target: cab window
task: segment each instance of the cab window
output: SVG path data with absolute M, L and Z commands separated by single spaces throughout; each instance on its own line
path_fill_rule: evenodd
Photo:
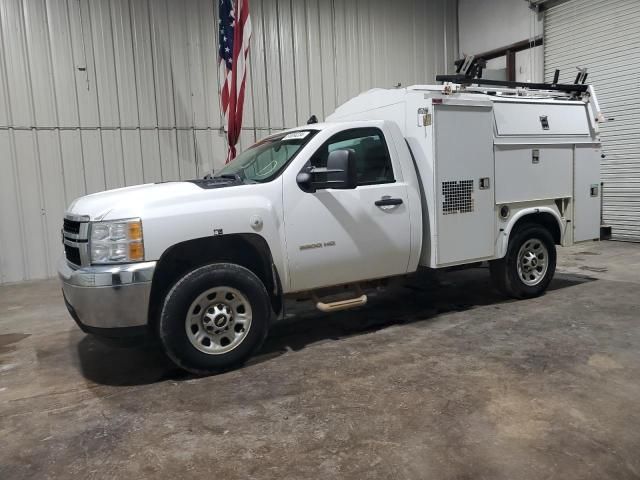
M 325 167 L 329 153 L 335 150 L 344 149 L 354 150 L 356 159 L 358 185 L 366 185 L 386 183 L 391 183 L 395 181 L 389 152 L 382 132 L 377 128 L 358 128 L 343 131 L 333 136 L 319 148 L 311 159 L 311 164 L 315 167 Z

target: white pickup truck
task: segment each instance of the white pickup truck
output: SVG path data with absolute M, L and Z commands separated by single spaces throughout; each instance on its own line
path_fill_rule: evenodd
M 115 336 L 150 332 L 157 336 L 169 357 L 180 367 L 202 375 L 238 366 L 261 346 L 271 322 L 283 314 L 283 299 L 291 295 L 312 299 L 317 308 L 327 312 L 365 305 L 369 287 L 423 268 L 444 268 L 488 261 L 495 286 L 510 297 L 527 298 L 543 294 L 555 272 L 557 246 L 599 238 L 600 220 L 599 177 L 600 145 L 598 123 L 603 120 L 592 87 L 575 92 L 519 88 L 487 88 L 447 84 L 365 92 L 340 107 L 323 123 L 310 124 L 272 135 L 254 145 L 209 179 L 142 185 L 93 194 L 74 200 L 65 214 L 63 233 L 65 255 L 58 266 L 67 308 L 80 327 L 88 333 Z

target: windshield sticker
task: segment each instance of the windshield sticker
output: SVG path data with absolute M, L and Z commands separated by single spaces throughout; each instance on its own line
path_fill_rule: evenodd
M 310 132 L 308 131 L 298 131 L 285 135 L 287 136 L 283 137 L 281 141 L 296 140 L 305 138 Z

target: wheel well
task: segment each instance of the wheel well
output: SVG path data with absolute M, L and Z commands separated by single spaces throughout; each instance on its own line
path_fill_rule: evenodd
M 517 220 L 511 231 L 514 232 L 527 224 L 537 224 L 547 229 L 554 239 L 554 243 L 558 245 L 561 244 L 561 231 L 557 220 L 551 213 L 545 212 L 538 212 L 525 215 Z
M 196 268 L 213 263 L 233 263 L 244 267 L 252 271 L 263 283 L 270 296 L 272 307 L 275 313 L 279 313 L 282 307 L 281 298 L 281 287 L 279 277 L 273 262 L 269 247 L 264 238 L 256 234 L 231 234 L 215 237 L 200 238 L 179 243 L 168 248 L 163 254 L 157 263 L 153 278 L 150 298 L 149 319 L 150 325 L 157 321 L 164 297 L 178 279 Z

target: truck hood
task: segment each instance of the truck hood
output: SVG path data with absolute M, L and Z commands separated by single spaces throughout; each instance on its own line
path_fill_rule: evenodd
M 191 182 L 166 182 L 168 183 L 147 184 L 110 190 L 92 194 L 78 198 L 71 203 L 66 213 L 83 216 L 89 216 L 91 221 L 96 221 L 123 218 L 140 217 L 146 206 L 161 202 L 174 201 L 181 197 L 192 196 L 203 190 Z

